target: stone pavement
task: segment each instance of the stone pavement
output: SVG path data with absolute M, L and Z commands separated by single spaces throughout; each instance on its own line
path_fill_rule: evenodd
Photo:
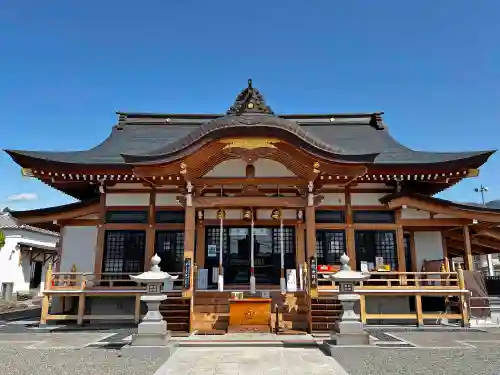
M 177 338 L 181 347 L 168 361 L 159 353 L 143 356 L 120 352 L 119 348 L 128 343 L 135 330 L 134 326 L 106 327 L 86 327 L 56 326 L 46 330 L 39 330 L 29 321 L 0 323 L 0 375 L 104 375 L 172 375 L 176 374 L 197 375 L 253 375 L 292 374 L 387 375 L 452 375 L 500 375 L 500 329 L 479 330 L 439 327 L 420 329 L 396 327 L 372 327 L 366 328 L 376 344 L 371 346 L 334 348 L 334 359 L 325 355 L 321 349 L 322 337 L 303 336 L 247 335 L 201 336 Z
M 195 375 L 346 375 L 334 359 L 326 356 L 317 348 L 275 348 L 256 347 L 236 348 L 180 348 L 168 362 L 157 371 L 154 375 L 174 375 L 178 374 Z

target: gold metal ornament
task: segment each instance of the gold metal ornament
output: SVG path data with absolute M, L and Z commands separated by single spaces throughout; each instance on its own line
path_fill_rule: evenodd
M 32 169 L 28 168 L 21 168 L 21 173 L 23 177 L 34 177 L 34 175 Z
M 281 210 L 279 209 L 273 209 L 271 214 L 271 218 L 274 220 L 280 220 L 282 215 Z
M 253 218 L 253 213 L 252 209 L 248 208 L 243 210 L 243 219 L 246 220 L 252 220 Z
M 251 150 L 259 148 L 275 148 L 277 147 L 273 144 L 280 143 L 280 140 L 275 138 L 229 138 L 225 139 L 222 139 L 218 142 L 226 144 L 223 149 L 236 148 Z
M 226 217 L 226 213 L 224 209 L 222 208 L 217 211 L 217 219 L 224 219 Z

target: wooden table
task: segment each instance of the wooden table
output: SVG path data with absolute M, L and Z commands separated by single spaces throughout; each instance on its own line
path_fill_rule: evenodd
M 228 332 L 271 332 L 271 298 L 246 298 L 238 300 L 229 299 L 229 323 Z

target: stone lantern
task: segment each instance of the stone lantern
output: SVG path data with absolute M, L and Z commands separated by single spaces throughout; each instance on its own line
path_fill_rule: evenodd
M 169 333 L 167 330 L 167 323 L 163 318 L 159 310 L 160 303 L 168 298 L 162 289 L 165 281 L 175 280 L 179 276 L 172 276 L 165 272 L 161 271 L 159 266 L 161 259 L 156 253 L 151 260 L 152 265 L 151 270 L 136 276 L 130 276 L 131 279 L 137 283 L 146 285 L 146 293 L 141 296 L 141 300 L 147 305 L 147 312 L 142 321 L 138 326 L 138 333 L 132 337 L 131 347 L 163 347 L 167 348 L 172 346 Z
M 369 278 L 369 274 L 351 270 L 348 264 L 350 259 L 344 252 L 340 259 L 342 266 L 340 271 L 330 276 L 330 279 L 338 284 L 339 288 L 338 300 L 342 303 L 342 313 L 339 321 L 335 323 L 334 331 L 331 332 L 331 339 L 335 345 L 367 345 L 370 343 L 369 336 L 363 329 L 363 325 L 358 314 L 354 310 L 354 305 L 360 298 L 359 294 L 355 293 L 355 285 L 360 282 Z

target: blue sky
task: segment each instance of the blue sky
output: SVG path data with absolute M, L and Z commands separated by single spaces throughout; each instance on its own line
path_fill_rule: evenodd
M 103 140 L 116 122 L 115 111 L 187 112 L 224 112 L 250 77 L 278 113 L 353 112 L 385 111 L 385 119 L 394 137 L 402 143 L 415 149 L 433 151 L 458 151 L 499 148 L 500 52 L 498 47 L 500 1 L 422 0 L 413 2 L 396 0 L 306 1 L 169 1 L 89 1 L 7 1 L 0 10 L 0 99 L 1 128 L 0 149 L 75 150 L 90 148 Z M 3 153 L 0 158 L 2 177 L 0 187 L 0 207 L 7 205 L 14 209 L 27 209 L 67 203 L 71 198 L 33 179 L 21 177 L 20 168 Z M 480 177 L 464 181 L 441 195 L 449 200 L 479 201 L 478 194 L 472 190 L 481 184 L 489 187 L 488 200 L 500 198 L 499 156 L 494 155 L 482 169 Z

